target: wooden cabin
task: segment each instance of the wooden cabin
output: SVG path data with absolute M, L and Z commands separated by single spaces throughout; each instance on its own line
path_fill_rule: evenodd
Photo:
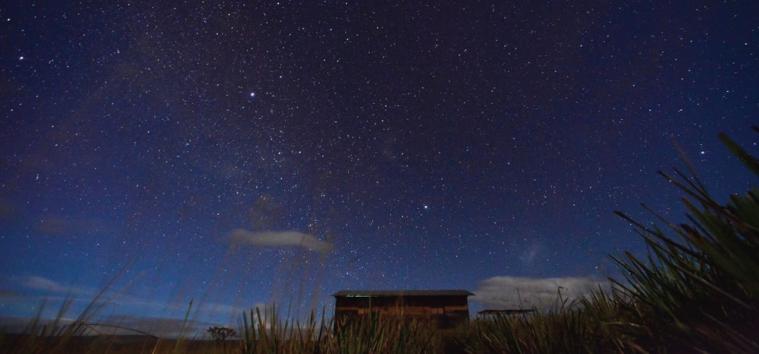
M 335 313 L 336 323 L 343 323 L 372 314 L 383 316 L 398 316 L 408 319 L 413 319 L 434 322 L 438 328 L 450 328 L 467 321 L 469 317 L 468 298 L 472 293 L 466 290 L 375 290 L 361 291 L 343 290 L 332 295 L 336 298 Z

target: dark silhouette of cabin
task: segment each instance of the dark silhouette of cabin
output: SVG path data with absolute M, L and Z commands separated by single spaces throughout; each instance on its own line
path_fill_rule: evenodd
M 343 290 L 332 295 L 336 298 L 335 313 L 335 322 L 341 325 L 371 314 L 382 316 L 397 316 L 410 320 L 431 321 L 439 328 L 450 328 L 467 321 L 469 317 L 468 298 L 472 293 L 466 290 L 375 290 L 361 291 Z

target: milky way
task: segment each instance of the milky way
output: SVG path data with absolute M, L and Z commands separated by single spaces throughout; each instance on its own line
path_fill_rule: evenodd
M 715 136 L 722 130 L 753 150 L 758 138 L 747 130 L 759 120 L 759 6 L 753 1 L 729 3 L 682 1 L 635 4 L 508 2 L 309 2 L 111 1 L 100 4 L 15 1 L 0 4 L 0 259 L 0 315 L 25 316 L 42 297 L 72 295 L 86 298 L 116 276 L 114 313 L 138 316 L 174 313 L 191 298 L 223 311 L 272 302 L 299 303 L 305 308 L 329 303 L 329 294 L 342 289 L 491 288 L 497 279 L 523 279 L 542 286 L 545 277 L 593 284 L 617 273 L 607 255 L 645 251 L 642 242 L 612 210 L 624 210 L 643 221 L 654 220 L 638 206 L 642 202 L 673 220 L 683 220 L 676 190 L 655 173 L 681 164 L 677 149 L 687 156 L 716 197 L 747 190 L 751 181 Z

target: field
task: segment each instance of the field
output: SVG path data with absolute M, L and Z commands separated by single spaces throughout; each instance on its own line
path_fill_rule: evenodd
M 302 322 L 280 318 L 275 311 L 263 316 L 258 309 L 243 313 L 240 327 L 213 340 L 208 335 L 192 334 L 174 339 L 160 339 L 147 336 L 86 336 L 90 316 L 97 307 L 98 299 L 94 298 L 91 305 L 71 323 L 32 321 L 22 334 L 3 334 L 0 338 L 0 349 L 6 353 L 438 353 L 597 353 L 608 352 L 641 353 L 681 353 L 686 352 L 759 353 L 759 224 L 759 189 L 730 196 L 728 202 L 720 203 L 707 191 L 690 168 L 687 173 L 677 170 L 670 174 L 661 173 L 664 178 L 683 192 L 689 222 L 676 225 L 660 217 L 657 223 L 643 224 L 618 211 L 619 216 L 634 227 L 649 247 L 649 254 L 643 260 L 629 253 L 613 258 L 624 274 L 624 279 L 611 279 L 612 290 L 599 289 L 586 298 L 568 302 L 557 288 L 556 304 L 552 309 L 534 314 L 496 316 L 488 319 L 473 319 L 461 327 L 444 332 L 435 330 L 425 323 L 403 321 L 396 318 L 371 317 L 333 331 L 334 323 L 327 316 L 315 314 Z M 759 161 L 723 134 L 722 141 L 748 169 L 759 177 Z

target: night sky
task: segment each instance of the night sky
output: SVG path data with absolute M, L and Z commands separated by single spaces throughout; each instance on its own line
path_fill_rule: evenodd
M 190 298 L 206 307 L 197 315 L 210 321 L 238 315 L 236 309 L 275 302 L 301 310 L 330 304 L 330 294 L 340 289 L 414 289 L 463 288 L 476 292 L 474 306 L 498 305 L 487 293 L 502 284 L 594 283 L 619 273 L 607 255 L 646 252 L 642 242 L 612 210 L 624 210 L 644 222 L 655 219 L 640 208 L 641 202 L 675 221 L 684 221 L 678 192 L 655 172 L 680 166 L 677 143 L 718 200 L 756 184 L 716 138 L 722 130 L 755 153 L 758 140 L 748 129 L 759 121 L 759 2 L 661 1 L 610 4 L 603 2 L 376 2 L 108 1 L 103 3 L 7 1 L 0 8 L 0 315 L 22 317 L 34 312 L 41 298 L 73 297 L 79 305 L 115 278 L 110 316 L 180 316 Z

